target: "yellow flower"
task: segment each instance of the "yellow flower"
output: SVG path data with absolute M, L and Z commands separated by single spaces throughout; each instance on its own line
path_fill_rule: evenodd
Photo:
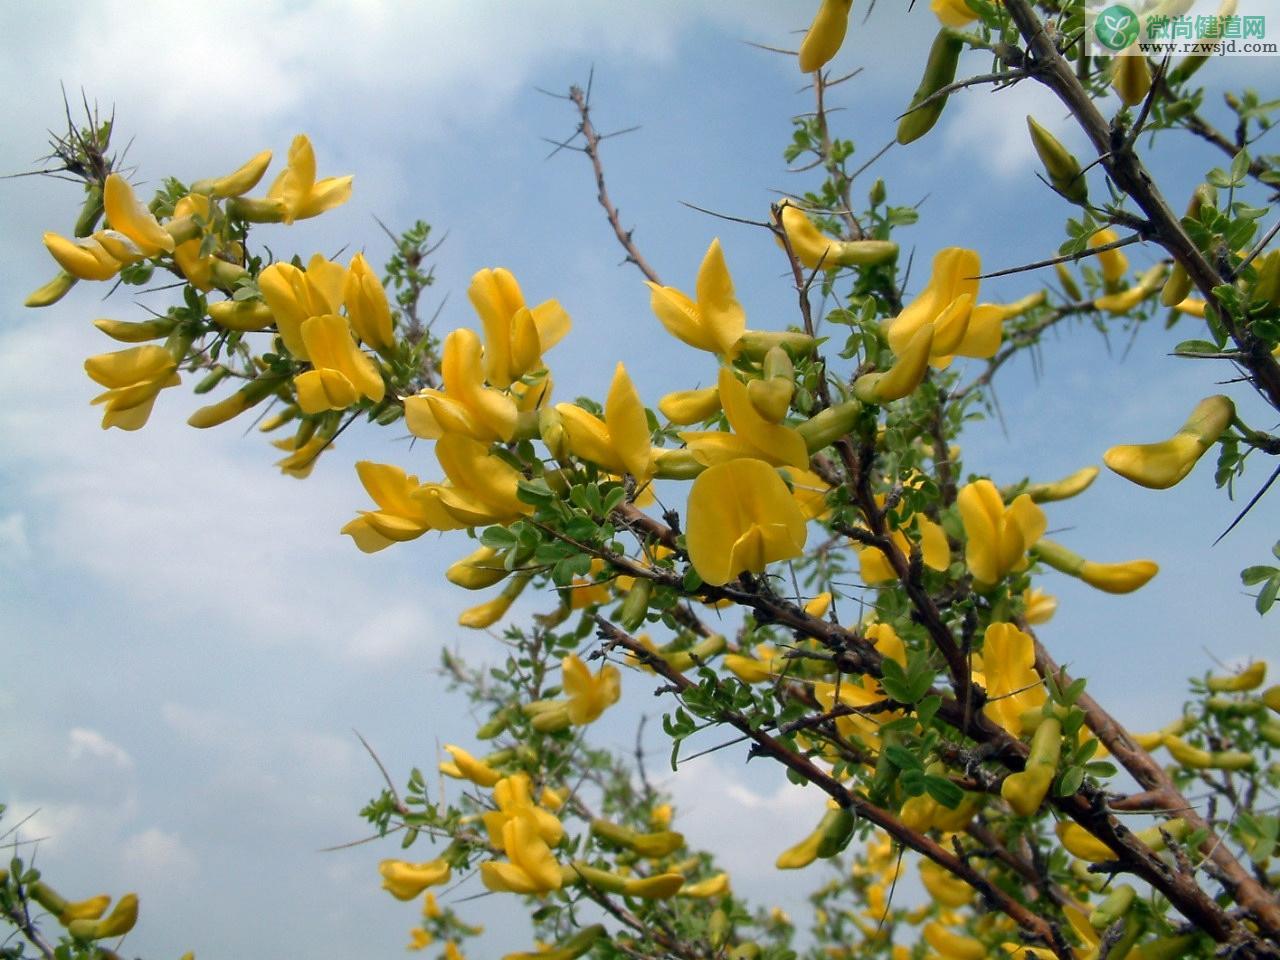
M 603 421 L 576 405 L 559 403 L 554 409 L 561 417 L 570 453 L 596 464 L 615 474 L 629 473 L 642 482 L 651 479 L 656 469 L 647 416 L 642 402 L 623 365 L 618 362 L 606 401 Z
M 888 344 L 900 357 L 923 324 L 933 323 L 933 342 L 929 350 L 936 366 L 945 366 L 952 355 L 971 357 L 991 356 L 995 351 L 988 338 L 969 334 L 970 318 L 978 298 L 978 274 L 982 273 L 982 265 L 977 252 L 960 247 L 948 247 L 933 256 L 933 271 L 923 289 L 887 327 Z
M 984 713 L 1015 736 L 1020 736 L 1023 731 L 1022 714 L 1042 707 L 1047 697 L 1039 676 L 1034 669 L 1034 644 L 1032 638 L 1009 623 L 997 622 L 990 625 L 985 632 L 982 653 L 982 676 L 989 701 L 984 708 Z
M 1110 469 L 1137 484 L 1153 489 L 1166 489 L 1179 483 L 1228 427 L 1235 415 L 1234 405 L 1227 396 L 1217 395 L 1202 400 L 1176 434 L 1168 440 L 1152 444 L 1115 446 L 1105 452 L 1104 461 Z
M 443 960 L 465 960 L 455 941 L 450 940 L 446 942 L 443 956 Z
M 398 899 L 406 901 L 415 899 L 429 887 L 448 883 L 451 873 L 451 866 L 442 859 L 416 864 L 394 859 L 387 859 L 380 862 L 379 871 L 383 878 L 382 886 Z
M 527 306 L 518 283 L 510 272 L 502 268 L 480 270 L 473 277 L 467 294 L 482 322 L 485 341 L 485 367 L 487 379 L 493 386 L 503 388 L 542 366 L 542 355 L 562 339 L 571 327 L 571 319 L 557 300 L 548 300 L 532 308 Z
M 106 280 L 115 275 L 121 267 L 121 262 L 110 255 L 100 241 L 94 237 L 69 239 L 52 232 L 46 232 L 43 236 L 44 244 L 60 267 L 73 277 L 84 280 Z
M 344 526 L 341 532 L 352 537 L 358 547 L 364 552 L 376 552 L 394 543 L 412 540 L 433 529 L 455 529 L 462 526 L 441 508 L 437 501 L 428 499 L 419 493 L 423 488 L 416 476 L 409 475 L 397 466 L 360 460 L 356 465 L 358 475 L 364 487 L 379 508 L 375 511 L 362 511 L 359 517 Z
M 1203 299 L 1188 297 L 1174 305 L 1175 309 L 1185 314 L 1204 319 L 1207 304 Z
M 361 395 L 379 403 L 385 395 L 385 383 L 374 361 L 357 347 L 346 319 L 335 314 L 310 317 L 301 324 L 301 335 L 313 368 L 294 378 L 298 406 L 307 414 L 316 414 L 331 410 L 344 410 L 356 403 Z
M 145 345 L 121 351 L 93 356 L 85 361 L 84 367 L 90 377 L 108 390 L 93 399 L 92 404 L 104 404 L 103 429 L 114 427 L 130 431 L 140 429 L 147 421 L 157 396 L 162 389 L 179 385 L 177 363 L 169 351 L 157 345 Z
M 572 725 L 586 725 L 598 719 L 605 710 L 620 699 L 620 673 L 612 664 L 605 664 L 597 674 L 592 675 L 581 659 L 571 654 L 562 660 L 562 686 L 568 700 L 568 714 Z
M 408 951 L 419 951 L 423 950 L 434 942 L 435 938 L 433 934 L 421 928 L 415 928 L 410 930 L 410 942 L 406 948 Z
M 443 749 L 453 758 L 452 762 L 440 762 L 439 767 L 440 772 L 455 779 L 466 779 L 482 787 L 493 787 L 501 778 L 501 774 L 482 760 L 478 759 L 464 749 L 448 743 Z
M 304 479 L 310 475 L 320 454 L 334 446 L 331 435 L 316 434 L 301 442 L 297 436 L 274 441 L 272 445 L 287 452 L 287 456 L 274 464 L 285 474 L 298 479 Z
M 966 561 L 975 580 L 980 584 L 993 585 L 1008 573 L 1023 566 L 1027 550 L 1041 538 L 1047 525 L 1044 513 L 1026 494 L 1022 494 L 1006 507 L 997 489 L 990 480 L 982 479 L 966 485 L 959 492 L 957 500 L 966 535 Z
M 175 244 L 173 238 L 159 223 L 153 214 L 136 197 L 130 185 L 121 175 L 112 173 L 107 178 L 104 184 L 103 199 L 106 220 L 110 228 L 123 234 L 138 247 L 144 257 L 154 257 L 162 253 L 172 253 Z
M 991 357 L 999 345 L 998 337 L 993 344 L 988 326 L 972 327 L 971 319 L 978 291 L 981 263 L 977 252 L 969 249 L 953 247 L 943 249 L 935 255 L 930 279 L 919 295 L 888 325 L 887 336 L 891 349 L 898 355 L 902 355 L 920 328 L 929 322 L 935 326 L 930 352 L 934 366 L 946 366 L 952 356 Z
M 136 923 L 138 915 L 138 896 L 133 893 L 127 893 L 119 899 L 109 915 L 101 919 L 73 919 L 68 925 L 69 932 L 77 938 L 94 940 L 123 936 L 132 930 Z
M 389 348 L 394 342 L 391 311 L 382 282 L 368 264 L 362 254 L 357 253 L 351 261 L 344 280 L 343 298 L 351 325 L 362 342 L 374 349 L 379 351 Z
M 802 265 L 810 269 L 833 270 L 841 266 L 877 264 L 895 258 L 898 252 L 898 245 L 890 241 L 871 240 L 841 241 L 822 234 L 806 213 L 794 204 L 787 203 L 781 209 L 781 222 L 794 253 Z
M 715 585 L 724 584 L 743 572 L 762 573 L 768 563 L 802 555 L 808 531 L 802 513 L 776 471 L 767 463 L 754 459 L 736 459 L 707 468 L 694 482 L 690 493 L 686 519 L 687 543 L 691 562 L 703 581 Z
M 1073 576 L 1094 587 L 1108 593 L 1123 594 L 1139 589 L 1158 573 L 1159 567 L 1155 562 L 1146 559 L 1117 563 L 1099 563 L 1087 560 L 1055 542 L 1041 539 L 1035 546 L 1036 557 L 1055 569 Z
M 512 397 L 484 385 L 481 342 L 475 332 L 465 327 L 450 332 L 443 343 L 441 369 L 444 390 L 429 390 L 405 399 L 406 424 L 413 435 L 425 439 L 436 439 L 448 434 L 459 434 L 483 441 L 510 440 L 514 434 L 519 412 Z
M 314 150 L 308 137 L 301 134 L 295 137 L 289 149 L 287 165 L 268 190 L 268 199 L 276 202 L 282 214 L 283 222 L 287 223 L 316 216 L 345 202 L 350 198 L 353 176 L 326 178 L 317 182 Z
M 727 419 L 734 432 L 712 431 L 685 431 L 679 435 L 687 444 L 698 462 L 710 466 L 741 458 L 762 460 L 771 464 L 805 469 L 808 465 L 808 449 L 802 436 L 793 427 L 771 422 L 761 415 L 752 402 L 747 388 L 728 367 L 722 367 L 719 372 L 718 393 Z
M 289 352 L 299 359 L 309 359 L 301 331 L 302 323 L 312 317 L 337 313 L 342 303 L 342 295 L 346 274 L 346 269 L 316 254 L 311 259 L 305 272 L 288 263 L 277 262 L 262 270 L 259 277 L 259 287 L 266 303 L 274 317 L 279 334 Z
M 662 397 L 658 405 L 659 411 L 672 423 L 678 425 L 687 425 L 705 421 L 720 411 L 721 405 L 717 386 L 699 389 L 673 392 Z
M 932 0 L 930 6 L 932 11 L 943 25 L 952 28 L 960 28 L 977 19 L 978 15 L 970 8 L 964 0 Z
M 82 901 L 67 903 L 58 915 L 59 922 L 66 926 L 74 920 L 81 919 L 96 920 L 103 916 L 112 898 L 104 893 Z
M 521 894 L 542 894 L 557 890 L 563 885 L 560 867 L 546 841 L 540 836 L 535 824 L 527 817 L 515 817 L 507 820 L 502 827 L 502 848 L 509 862 L 487 861 L 480 864 L 481 879 L 487 889 L 497 892 L 511 892 Z
M 176 245 L 173 250 L 174 261 L 191 285 L 204 292 L 210 291 L 213 287 L 214 274 L 217 258 L 210 255 L 201 257 L 202 238 L 198 236 L 192 239 Z M 208 197 L 193 193 L 179 200 L 174 208 L 174 218 L 199 217 L 207 221 L 209 216 L 210 206 Z
M 921 384 L 928 369 L 936 325 L 930 322 L 922 325 L 905 344 L 896 361 L 887 370 L 863 374 L 854 383 L 854 395 L 865 403 L 882 404 L 907 397 Z
M 510 575 L 510 571 L 506 570 L 501 560 L 497 560 L 498 551 L 492 548 L 482 546 L 465 557 L 455 562 L 447 568 L 445 575 L 448 581 L 469 590 L 485 589 L 505 579 Z
M 427 891 L 425 895 L 422 910 L 422 915 L 428 919 L 436 919 L 442 916 L 443 912 L 438 903 L 435 896 L 432 892 Z
M 903 529 L 915 524 L 925 566 L 940 571 L 948 568 L 950 561 L 950 549 L 946 535 L 942 527 L 921 514 L 915 514 L 902 523 Z M 897 580 L 898 576 L 879 547 L 869 546 L 859 550 L 860 577 L 865 584 L 872 585 Z M 895 529 L 890 533 L 890 538 L 904 557 L 909 557 L 912 547 L 910 542 L 901 529 Z
M 847 29 L 852 0 L 822 0 L 820 7 L 801 44 L 798 61 L 802 72 L 812 72 L 821 68 L 835 56 L 843 42 Z
M 976 891 L 967 883 L 930 860 L 922 859 L 918 866 L 921 880 L 930 897 L 941 906 L 955 908 L 963 907 L 972 901 Z
M 266 150 L 257 154 L 236 170 L 226 176 L 198 181 L 191 186 L 192 193 L 222 198 L 237 197 L 246 193 L 260 181 L 272 159 L 272 151 Z
M 534 804 L 531 795 L 531 785 L 528 775 L 522 772 L 512 776 L 503 778 L 494 786 L 493 797 L 496 810 L 486 812 L 481 815 L 491 844 L 499 849 L 502 845 L 505 825 L 512 819 L 527 819 L 532 823 L 537 834 L 547 845 L 555 845 L 563 838 L 564 832 L 560 822 L 551 812 Z
M 436 456 L 449 481 L 449 485 L 427 485 L 421 496 L 437 501 L 456 522 L 463 526 L 473 526 L 508 523 L 533 511 L 533 507 L 517 498 L 519 472 L 500 459 L 490 455 L 487 446 L 466 436 L 452 434 L 439 439 L 435 447 Z
M 1030 587 L 1024 591 L 1022 596 L 1025 606 L 1024 618 L 1028 624 L 1033 625 L 1044 623 L 1051 619 L 1056 611 L 1058 604 L 1057 599 L 1038 588 Z
M 651 308 L 668 332 L 688 345 L 732 359 L 737 353 L 736 345 L 745 330 L 745 312 L 736 298 L 731 277 L 726 266 L 719 240 L 714 239 L 699 268 L 696 285 L 696 302 L 677 289 L 648 282 L 651 292 Z
M 1103 274 L 1104 279 L 1108 284 L 1112 284 L 1124 277 L 1128 270 L 1128 261 L 1120 247 L 1095 253 Z M 1094 248 L 1118 241 L 1120 237 L 1112 228 L 1105 228 L 1094 233 L 1089 239 L 1089 247 Z
M 681 887 L 678 893 L 682 896 L 701 899 L 706 899 L 727 894 L 730 889 L 730 881 L 727 873 L 722 872 L 699 882 Z

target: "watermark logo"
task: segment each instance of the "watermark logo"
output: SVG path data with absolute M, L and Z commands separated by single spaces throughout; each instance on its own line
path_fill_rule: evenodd
M 1085 44 L 1088 55 L 1106 57 L 1135 55 L 1145 57 L 1280 56 L 1280 0 L 1127 0 L 1117 3 L 1112 0 L 1085 0 Z
M 1141 31 L 1141 27 L 1138 16 L 1127 6 L 1115 4 L 1098 13 L 1094 22 L 1093 32 L 1099 42 L 1108 50 L 1115 52 L 1123 50 L 1135 43 Z

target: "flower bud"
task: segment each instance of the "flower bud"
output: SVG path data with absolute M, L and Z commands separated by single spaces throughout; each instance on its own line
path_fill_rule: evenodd
M 1099 472 L 1097 466 L 1088 466 L 1052 483 L 1030 485 L 1024 490 L 1035 503 L 1055 502 L 1072 498 L 1083 492 L 1093 483 Z
M 1055 189 L 1067 199 L 1076 204 L 1084 204 L 1088 197 L 1088 189 L 1078 161 L 1054 136 L 1031 117 L 1027 116 L 1027 122 L 1035 150 L 1044 166 L 1050 182 Z
M 1239 673 L 1228 676 L 1211 676 L 1207 678 L 1206 685 L 1207 689 L 1214 692 L 1240 692 L 1253 690 L 1260 686 L 1265 680 L 1267 669 L 1266 661 L 1256 661 Z
M 1110 469 L 1137 484 L 1152 489 L 1167 489 L 1181 481 L 1229 426 L 1235 414 L 1233 402 L 1225 395 L 1216 395 L 1201 401 L 1178 432 L 1168 440 L 1152 444 L 1115 446 L 1105 452 L 1104 461 Z
M 191 193 L 225 198 L 238 197 L 249 191 L 260 181 L 272 159 L 272 151 L 266 150 L 257 154 L 233 172 L 224 176 L 196 181 L 191 187 Z
M 822 0 L 820 7 L 801 44 L 798 60 L 800 69 L 806 73 L 818 70 L 832 59 L 841 47 L 847 31 L 849 13 L 852 5 L 852 0 Z
M 667 394 L 660 399 L 658 406 L 659 410 L 671 423 L 683 426 L 703 422 L 721 410 L 718 388 L 714 386 L 702 389 L 679 391 Z
M 1134 46 L 1112 59 L 1112 84 L 1123 103 L 1129 106 L 1135 106 L 1143 102 L 1151 88 L 1152 76 L 1146 57 Z
M 934 323 L 926 323 L 912 336 L 896 361 L 887 371 L 867 374 L 858 378 L 853 385 L 854 396 L 867 403 L 887 403 L 907 396 L 918 387 L 929 367 L 929 360 L 934 338 Z
M 250 332 L 266 330 L 274 321 L 274 317 L 266 302 L 256 299 L 238 301 L 228 300 L 208 304 L 208 315 L 217 325 L 230 330 Z
M 64 270 L 60 270 L 54 278 L 28 295 L 23 305 L 32 308 L 45 307 L 57 302 L 76 284 L 77 278 Z
M 162 317 L 150 321 L 138 322 L 128 322 L 109 319 L 97 319 L 93 321 L 95 327 L 113 339 L 127 343 L 140 343 L 162 338 L 168 335 L 176 325 L 176 320 L 171 317 Z
M 945 28 L 938 33 L 930 50 L 924 73 L 906 114 L 900 120 L 897 132 L 897 142 L 906 145 L 918 139 L 930 131 L 940 117 L 947 100 L 946 96 L 939 97 L 922 106 L 924 101 L 954 81 L 963 42 L 957 35 Z
M 189 417 L 188 424 L 194 427 L 204 429 L 224 423 L 255 406 L 273 392 L 282 382 L 280 378 L 268 376 L 256 379 L 221 401 L 199 409 Z
M 472 590 L 483 589 L 496 584 L 510 575 L 510 571 L 505 568 L 502 562 L 497 560 L 498 551 L 492 548 L 483 546 L 448 567 L 445 574 L 448 581 L 465 589 Z
M 1078 301 L 1083 298 L 1083 294 L 1078 284 L 1064 263 L 1060 262 L 1055 265 L 1055 269 L 1064 291 L 1069 298 L 1074 301 Z

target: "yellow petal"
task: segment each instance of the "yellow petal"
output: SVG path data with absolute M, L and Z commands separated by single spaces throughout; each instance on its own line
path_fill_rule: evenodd
M 618 459 L 639 482 L 650 480 L 655 470 L 648 420 L 643 404 L 622 363 L 618 362 L 605 404 L 605 421 L 610 443 Z
M 361 254 L 355 254 L 344 279 L 343 298 L 351 324 L 361 341 L 376 350 L 382 350 L 391 346 L 394 341 L 390 308 L 383 285 Z
M 1095 255 L 1098 260 L 1105 280 L 1108 284 L 1112 284 L 1123 278 L 1128 271 L 1128 261 L 1120 248 L 1116 248 L 1099 252 Z M 1091 237 L 1089 243 L 1090 248 L 1101 246 L 1118 241 L 1120 237 L 1112 228 L 1105 228 L 1094 233 Z
M 710 467 L 695 480 L 690 493 L 686 520 L 687 540 L 691 562 L 704 581 L 715 585 L 724 584 L 745 570 L 760 573 L 767 563 L 799 556 L 802 551 L 807 534 L 804 518 L 777 472 L 762 460 L 738 459 Z
M 502 515 L 513 518 L 532 512 L 532 506 L 517 500 L 519 473 L 506 463 L 491 455 L 484 444 L 462 435 L 450 434 L 442 437 L 436 442 L 436 456 L 450 481 L 459 489 L 471 494 Z
M 120 263 L 109 255 L 99 242 L 91 238 L 71 240 L 47 231 L 43 236 L 43 242 L 60 267 L 75 278 L 85 280 L 107 280 L 120 270 Z
M 508 442 L 514 435 L 518 412 L 512 397 L 483 385 L 482 346 L 476 334 L 467 328 L 461 328 L 451 332 L 446 338 L 443 346 L 442 369 L 446 395 L 466 408 L 484 435 L 476 438 L 485 440 L 500 439 Z
M 715 352 L 715 345 L 700 325 L 697 306 L 687 295 L 672 287 L 665 287 L 648 281 L 651 292 L 651 309 L 669 333 L 688 345 L 710 352 Z
M 162 252 L 173 252 L 174 241 L 147 208 L 136 197 L 130 185 L 121 175 L 112 173 L 107 178 L 104 184 L 103 201 L 107 221 L 111 228 L 125 234 L 140 248 L 145 256 L 152 257 Z
M 311 316 L 309 298 L 305 296 L 306 281 L 302 271 L 290 263 L 278 262 L 263 269 L 259 276 L 259 288 L 267 305 L 275 319 L 276 326 L 284 345 L 294 357 L 303 360 L 309 359 L 301 335 L 301 324 Z
M 784 425 L 771 423 L 762 417 L 751 402 L 746 388 L 728 367 L 722 367 L 719 374 L 719 393 L 726 416 L 735 433 L 752 445 L 757 450 L 756 457 L 778 465 L 786 465 L 804 469 L 808 466 L 808 451 L 803 439 L 797 431 Z
M 525 306 L 523 295 L 514 276 L 507 269 L 486 269 L 475 272 L 468 288 L 468 297 L 481 320 L 485 344 L 484 357 L 486 377 L 493 386 L 506 388 L 517 375 L 513 374 L 511 361 L 512 339 L 511 321 L 515 313 Z
M 560 415 L 570 451 L 576 456 L 590 461 L 618 475 L 629 472 L 626 464 L 622 462 L 612 444 L 608 429 L 604 422 L 580 407 L 570 404 L 557 404 L 555 409 Z
M 736 352 L 735 346 L 745 330 L 745 312 L 736 298 L 731 277 L 724 259 L 722 248 L 718 239 L 713 240 L 701 264 L 697 278 L 697 303 L 701 324 L 717 353 L 731 360 Z
M 658 405 L 659 411 L 672 423 L 678 425 L 686 425 L 705 421 L 721 410 L 718 387 L 709 387 L 702 389 L 679 391 L 668 394 L 661 398 Z

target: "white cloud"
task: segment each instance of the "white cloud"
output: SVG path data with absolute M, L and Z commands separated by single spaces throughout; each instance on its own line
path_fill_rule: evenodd
M 153 826 L 125 837 L 121 843 L 122 867 L 132 883 L 144 888 L 161 884 L 168 886 L 189 880 L 198 870 L 198 861 L 196 856 L 179 835 Z
M 120 769 L 132 769 L 135 761 L 126 750 L 110 740 L 98 731 L 88 728 L 76 727 L 71 730 L 68 736 L 69 745 L 68 752 L 69 759 L 74 763 L 88 758 L 101 759 Z
M 12 512 L 0 518 L 0 562 L 14 563 L 29 558 L 31 551 L 26 531 L 26 518 L 22 512 Z
M 1085 156 L 1083 137 L 1057 98 L 1043 85 L 1028 80 L 995 92 L 983 87 L 961 91 L 949 98 L 944 116 L 946 148 L 938 153 L 952 169 L 962 168 L 965 159 L 989 175 L 1004 179 L 1030 180 L 1033 170 L 1041 170 L 1026 125 L 1020 118 L 1029 114 L 1080 157 Z

